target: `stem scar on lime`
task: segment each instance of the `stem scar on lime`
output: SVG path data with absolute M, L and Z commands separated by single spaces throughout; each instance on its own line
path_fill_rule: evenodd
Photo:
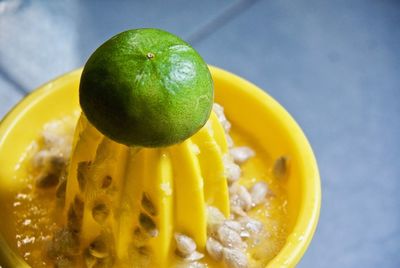
M 213 100 L 213 82 L 207 65 L 197 52 L 187 43 L 175 35 L 159 29 L 144 28 L 125 31 L 114 36 L 99 47 L 90 57 L 84 67 L 80 83 L 80 104 L 84 113 L 90 122 L 101 132 L 106 136 L 118 142 L 129 146 L 152 147 L 162 147 L 178 143 L 188 138 L 200 129 L 207 121 L 211 111 Z
M 147 54 L 147 58 L 150 59 L 154 58 L 154 54 L 150 52 L 148 53 Z

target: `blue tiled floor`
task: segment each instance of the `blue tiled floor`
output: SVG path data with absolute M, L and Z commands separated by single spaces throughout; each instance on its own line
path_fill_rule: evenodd
M 92 50 L 111 35 L 128 28 L 145 27 L 161 27 L 191 41 L 208 62 L 239 74 L 268 91 L 296 118 L 310 140 L 318 160 L 322 179 L 323 197 L 320 223 L 312 244 L 298 267 L 400 267 L 400 136 L 400 2 L 387 0 L 321 1 L 292 1 L 288 0 L 272 1 L 182 1 L 123 1 L 83 1 L 73 0 L 58 4 L 53 1 L 10 1 L 0 1 L 0 117 L 28 91 L 59 74 L 82 65 Z M 22 3 L 13 11 L 1 7 L 8 2 Z

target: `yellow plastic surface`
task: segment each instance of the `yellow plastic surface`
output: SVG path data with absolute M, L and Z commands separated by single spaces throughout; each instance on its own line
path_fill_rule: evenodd
M 131 148 L 117 143 L 104 136 L 90 124 L 83 114 L 79 119 L 75 133 L 71 161 L 68 174 L 64 217 L 66 225 L 70 207 L 74 207 L 74 199 L 78 198 L 84 201 L 83 222 L 80 232 L 81 250 L 85 249 L 100 235 L 111 231 L 116 245 L 117 260 L 122 263 L 131 263 L 128 258 L 133 247 L 145 247 L 151 254 L 151 267 L 168 267 L 172 260 L 173 232 L 185 233 L 192 237 L 200 249 L 204 250 L 207 236 L 206 219 L 206 206 L 210 205 L 218 208 L 229 216 L 229 198 L 227 180 L 224 174 L 222 156 L 227 150 L 225 135 L 216 115 L 212 113 L 206 125 L 190 138 L 179 144 L 159 149 L 145 148 Z M 143 212 L 156 223 L 158 235 L 145 241 L 136 241 L 133 245 L 135 229 L 143 232 L 138 219 Z M 111 214 L 105 222 L 97 223 L 92 215 L 92 208 L 99 203 L 107 204 Z M 144 193 L 154 206 L 153 214 L 148 212 L 141 203 Z M 112 178 L 112 187 L 104 189 L 102 183 L 106 177 Z
M 214 67 L 210 67 L 216 90 L 216 101 L 224 106 L 225 111 L 233 124 L 245 129 L 248 134 L 259 143 L 262 147 L 273 159 L 285 155 L 290 155 L 290 174 L 284 181 L 288 195 L 289 235 L 286 243 L 278 255 L 266 267 L 294 267 L 304 253 L 313 236 L 318 221 L 321 198 L 320 183 L 317 165 L 311 148 L 301 129 L 285 110 L 274 100 L 264 92 L 252 84 L 230 73 Z M 61 117 L 78 108 L 78 87 L 81 70 L 77 70 L 56 79 L 34 91 L 15 107 L 3 120 L 0 125 L 0 199 L 17 191 L 21 186 L 18 180 L 17 170 L 24 153 L 33 140 L 39 136 L 43 125 L 47 122 Z M 28 267 L 21 259 L 16 263 L 16 255 L 12 243 L 8 243 L 10 248 L 5 247 L 6 241 L 13 241 L 13 223 L 10 218 L 1 214 L 0 229 L 3 236 L 0 236 L 0 245 L 2 249 L 0 256 L 0 264 L 6 267 Z M 156 172 L 167 174 L 172 172 L 168 167 L 172 166 L 168 157 L 161 157 Z M 133 152 L 129 152 L 131 162 L 138 155 Z M 163 227 L 168 228 L 170 220 L 166 217 Z M 206 197 L 206 200 L 213 200 L 213 193 Z M 168 181 L 170 176 L 160 176 Z M 217 140 L 222 149 L 221 142 Z

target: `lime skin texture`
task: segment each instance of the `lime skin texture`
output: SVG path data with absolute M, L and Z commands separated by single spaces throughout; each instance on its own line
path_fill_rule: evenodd
M 81 78 L 79 91 L 81 108 L 88 119 L 96 128 L 106 136 L 117 142 L 130 146 L 147 147 L 162 147 L 179 143 L 193 135 L 205 124 L 209 117 L 212 107 L 214 94 L 212 78 L 207 65 L 198 53 L 187 43 L 175 35 L 159 29 L 142 28 L 130 30 L 117 34 L 99 47 L 90 57 L 84 67 Z

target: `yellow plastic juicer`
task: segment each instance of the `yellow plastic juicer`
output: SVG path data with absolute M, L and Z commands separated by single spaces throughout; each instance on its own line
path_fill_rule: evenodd
M 289 176 L 284 182 L 284 186 L 287 191 L 288 230 L 289 234 L 280 252 L 268 263 L 267 268 L 295 267 L 309 245 L 318 222 L 319 211 L 321 202 L 321 190 L 317 164 L 310 145 L 300 128 L 289 114 L 272 98 L 256 86 L 235 75 L 210 65 L 216 90 L 216 101 L 222 104 L 233 123 L 246 129 L 253 139 L 259 141 L 261 148 L 270 154 L 273 160 L 283 154 L 291 155 L 292 164 Z M 9 210 L 6 204 L 12 204 L 13 197 L 26 187 L 25 178 L 27 174 L 25 169 L 21 167 L 21 160 L 46 123 L 72 113 L 79 108 L 78 89 L 82 70 L 80 69 L 55 79 L 39 88 L 22 100 L 0 123 L 0 196 L 3 206 L 0 212 L 0 248 L 0 264 L 4 267 L 30 267 L 24 260 L 16 245 L 14 223 L 12 215 L 12 205 Z M 93 237 L 103 229 L 109 231 L 112 226 L 112 214 L 121 212 L 102 209 L 100 203 L 95 210 L 96 218 L 101 222 L 104 217 L 106 224 L 95 223 L 92 227 L 97 232 L 89 232 Z M 115 205 L 117 178 L 102 177 L 101 186 L 109 189 L 107 191 L 97 190 L 96 196 L 106 195 Z M 83 162 L 75 158 L 75 181 L 69 184 L 67 197 L 70 205 L 65 207 L 65 222 L 67 219 L 68 209 L 75 200 L 74 192 L 83 198 L 77 180 L 77 163 Z M 97 131 L 88 125 L 85 119 L 80 119 L 77 135 L 98 135 Z M 78 143 L 84 153 L 91 151 L 95 156 L 95 149 L 85 146 L 82 140 L 75 139 L 74 151 L 78 149 Z M 152 169 L 154 173 L 170 167 L 169 174 L 174 172 L 175 166 L 167 164 L 158 164 Z M 176 186 L 164 184 L 161 188 L 176 196 Z M 187 213 L 197 213 L 195 204 L 190 203 L 193 197 L 189 196 L 190 200 L 184 203 L 190 208 Z M 223 153 L 224 143 L 223 135 L 217 135 L 214 129 L 214 136 L 223 138 L 215 140 Z M 158 149 L 165 152 L 168 157 L 162 158 L 163 163 L 173 160 L 168 155 L 172 148 Z M 144 207 L 142 211 L 151 211 L 152 207 L 146 200 L 149 196 L 143 199 Z M 105 257 L 104 253 L 95 251 L 96 248 L 90 248 L 91 252 L 100 257 Z M 86 245 L 82 245 L 80 251 L 85 253 L 90 240 L 88 236 Z M 176 214 L 170 213 L 169 221 L 177 222 Z M 197 226 L 200 221 L 193 219 L 188 227 Z M 199 149 L 200 155 L 191 155 L 200 162 L 203 151 Z M 136 197 L 136 204 L 142 204 L 142 197 Z M 205 168 L 210 172 L 215 171 L 201 164 L 201 171 Z M 158 209 L 156 221 L 160 218 L 160 207 L 153 206 Z M 159 236 L 148 240 L 150 241 L 162 238 L 158 226 Z M 134 232 L 125 234 L 133 241 Z M 178 203 L 171 195 L 167 200 Z M 210 180 L 205 179 L 204 187 L 210 184 Z M 222 184 L 220 195 L 224 193 L 224 184 Z M 89 204 L 85 203 L 85 207 L 90 213 Z M 83 131 L 85 127 L 92 130 L 92 132 Z M 142 155 L 146 154 L 147 149 L 142 149 Z M 189 190 L 182 187 L 182 194 Z M 213 160 L 213 169 L 218 165 Z M 177 226 L 170 225 L 171 229 L 177 229 Z M 123 150 L 127 156 L 129 148 Z M 180 164 L 178 169 L 184 168 L 184 164 Z M 129 187 L 124 187 L 123 191 L 129 191 Z M 113 167 L 121 164 L 119 160 Z M 237 109 L 238 105 L 246 109 Z M 188 141 L 178 146 L 185 146 Z M 210 149 L 216 147 L 214 142 Z M 133 252 L 139 252 L 130 247 Z M 114 241 L 108 245 L 115 245 Z M 169 251 L 173 250 L 169 244 Z M 112 193 L 107 196 L 105 192 Z M 134 226 L 132 221 L 129 226 Z M 151 200 L 153 204 L 157 200 Z M 88 219 L 89 213 L 85 214 Z M 100 139 L 95 144 L 99 144 Z
M 65 227 L 79 238 L 79 252 L 88 266 L 97 262 L 112 262 L 119 267 L 127 264 L 144 265 L 151 267 L 169 267 L 174 257 L 174 233 L 181 233 L 192 237 L 200 251 L 204 251 L 207 237 L 207 206 L 217 207 L 227 218 L 229 214 L 229 197 L 227 181 L 224 172 L 223 155 L 227 153 L 228 148 L 224 130 L 215 114 L 212 113 L 206 125 L 190 138 L 179 144 L 161 148 L 146 148 L 130 147 L 114 142 L 100 133 L 82 114 L 76 128 L 70 165 L 67 179 L 64 212 Z

